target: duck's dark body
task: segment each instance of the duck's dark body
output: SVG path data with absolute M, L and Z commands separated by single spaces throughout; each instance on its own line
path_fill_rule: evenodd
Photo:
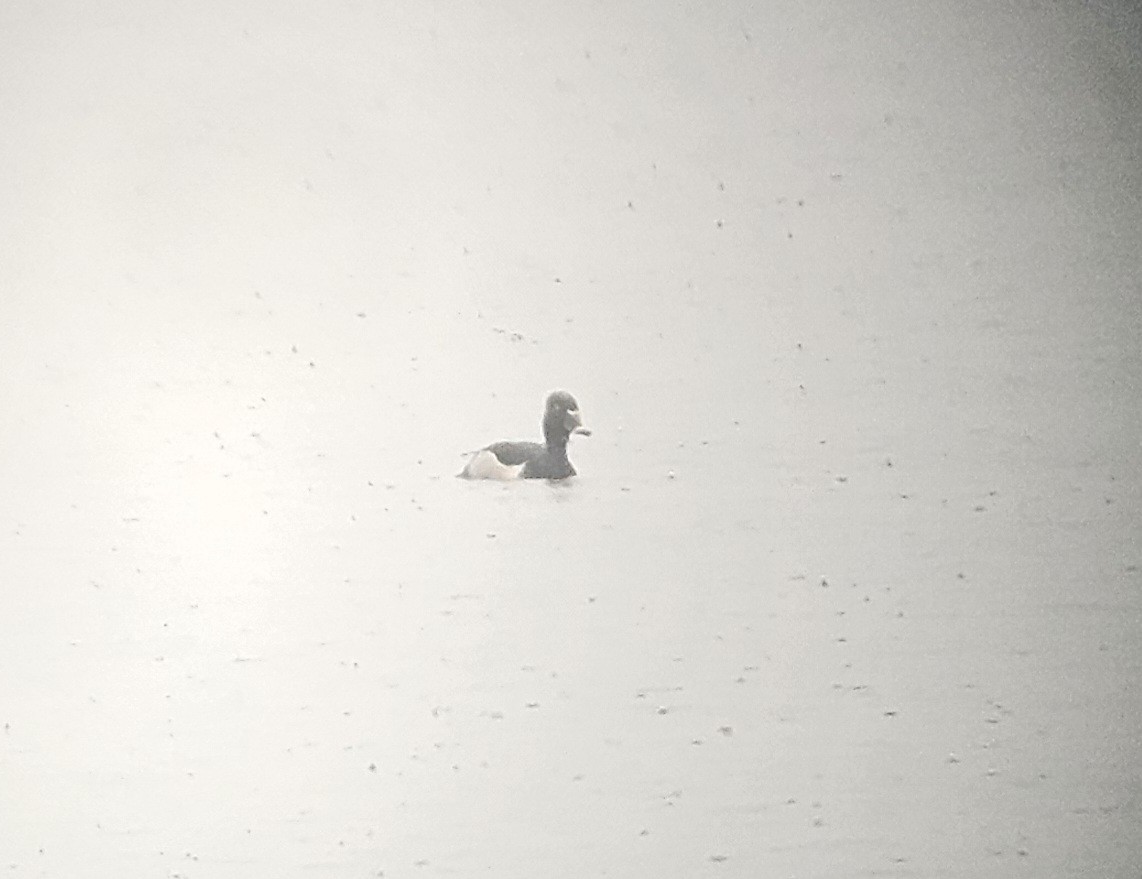
M 518 441 L 503 441 L 492 444 L 476 452 L 459 475 L 466 478 L 506 480 L 510 479 L 531 478 L 561 480 L 577 474 L 567 455 L 567 446 L 571 433 L 590 434 L 582 425 L 577 401 L 567 392 L 555 391 L 547 398 L 543 423 L 545 443 Z
M 523 465 L 519 478 L 563 479 L 576 475 L 576 470 L 568 459 L 566 441 L 560 446 L 553 447 L 534 442 L 505 442 L 494 443 L 483 451 L 490 452 L 499 462 L 509 467 Z

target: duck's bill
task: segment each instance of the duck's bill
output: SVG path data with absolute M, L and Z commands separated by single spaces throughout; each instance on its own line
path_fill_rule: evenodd
M 591 435 L 591 431 L 583 426 L 582 418 L 578 409 L 567 411 L 564 421 L 564 428 L 571 434 L 578 434 L 587 436 Z

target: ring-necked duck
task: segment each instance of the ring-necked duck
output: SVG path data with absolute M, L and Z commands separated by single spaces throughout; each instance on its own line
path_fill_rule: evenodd
M 547 397 L 543 422 L 545 443 L 504 441 L 495 443 L 475 452 L 459 476 L 466 478 L 510 480 L 522 478 L 564 479 L 577 474 L 567 455 L 568 440 L 572 434 L 590 435 L 590 431 L 583 426 L 578 404 L 572 395 L 564 391 L 554 391 Z

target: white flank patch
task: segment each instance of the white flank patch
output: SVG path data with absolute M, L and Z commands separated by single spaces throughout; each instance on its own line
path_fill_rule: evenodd
M 509 466 L 504 464 L 491 452 L 487 450 L 480 450 L 474 454 L 465 467 L 462 475 L 468 478 L 479 479 L 513 480 L 519 478 L 524 465 Z

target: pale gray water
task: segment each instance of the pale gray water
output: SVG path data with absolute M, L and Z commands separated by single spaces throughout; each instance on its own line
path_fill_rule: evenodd
M 327 5 L 10 5 L 2 11 L 0 345 L 0 868 L 13 877 L 501 876 L 1137 876 L 1138 865 L 1142 551 L 1137 544 L 1142 470 L 1138 19 L 1113 6 L 1022 3 L 931 9 L 925 4 L 694 4 L 673 12 L 638 4 Z M 537 437 L 543 395 L 561 385 L 576 394 L 595 436 L 572 441 L 575 483 L 493 485 L 454 480 L 464 452 L 496 439 Z

